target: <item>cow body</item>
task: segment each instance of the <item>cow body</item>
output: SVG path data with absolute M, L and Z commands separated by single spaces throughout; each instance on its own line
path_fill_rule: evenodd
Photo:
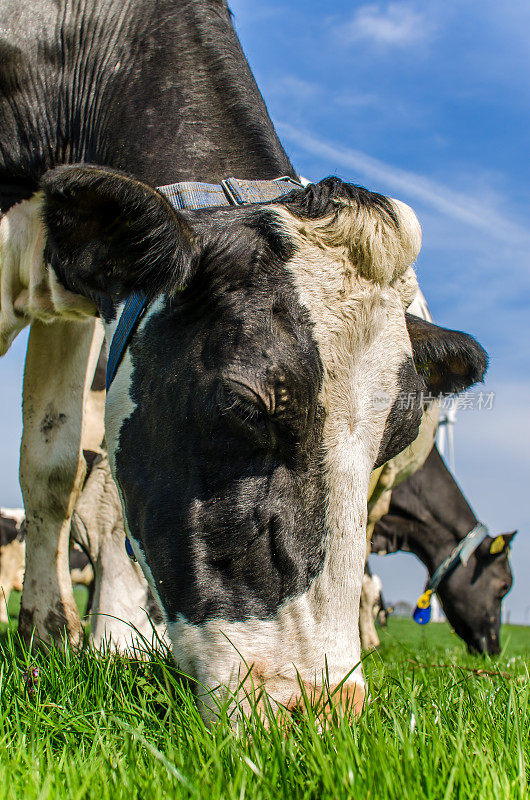
M 331 178 L 268 205 L 178 212 L 153 186 L 183 179 L 214 181 L 231 174 L 257 179 L 295 174 L 280 145 L 234 33 L 223 1 L 54 3 L 24 4 L 29 35 L 4 71 L 1 113 L 37 141 L 32 148 L 7 124 L 0 128 L 0 175 L 31 197 L 31 254 L 10 222 L 21 209 L 4 202 L 3 259 L 20 283 L 20 303 L 32 295 L 30 275 L 40 275 L 53 317 L 75 297 L 99 311 L 110 344 L 128 292 L 143 290 L 150 304 L 128 347 L 107 397 L 105 426 L 110 465 L 120 493 L 125 524 L 132 546 L 163 612 L 177 663 L 196 682 L 206 716 L 212 716 L 226 687 L 238 694 L 238 683 L 267 690 L 277 703 L 291 707 L 300 701 L 300 681 L 317 694 L 349 677 L 334 698 L 360 707 L 363 696 L 357 617 L 366 546 L 366 504 L 370 474 L 417 438 L 425 393 L 456 391 L 483 377 L 485 354 L 468 335 L 442 330 L 404 313 L 417 288 L 411 265 L 420 250 L 420 226 L 409 206 Z M 97 354 L 93 323 L 66 321 L 33 323 L 25 377 L 22 483 L 28 512 L 28 554 L 44 555 L 54 579 L 44 588 L 25 581 L 21 627 L 48 636 L 66 628 L 75 642 L 76 625 L 61 555 L 83 472 L 79 459 L 84 401 Z M 7 15 L 2 24 L 14 41 L 21 17 Z M 45 170 L 82 159 L 98 166 L 82 165 Z M 405 410 L 398 401 L 403 391 L 414 399 Z M 36 104 L 35 87 L 44 84 L 43 103 Z M 80 332 L 67 348 L 66 329 Z M 44 115 L 34 127 L 34 108 Z
M 393 492 L 388 513 L 376 524 L 372 538 L 372 552 L 381 555 L 401 550 L 414 553 L 426 565 L 430 576 L 465 536 L 474 528 L 478 521 L 435 446 L 423 467 Z M 457 633 L 472 650 L 494 654 L 500 652 L 501 603 L 512 583 L 508 552 L 513 534 L 503 534 L 504 546 L 495 553 L 489 553 L 494 538 L 488 536 L 471 557 L 466 566 L 460 565 L 443 580 L 437 591 L 445 615 Z

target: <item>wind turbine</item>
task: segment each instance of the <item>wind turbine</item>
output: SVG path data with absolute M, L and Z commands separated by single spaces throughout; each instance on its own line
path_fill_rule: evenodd
M 436 443 L 439 451 L 453 473 L 455 472 L 454 443 L 454 426 L 456 422 L 456 402 L 452 402 L 448 408 L 440 408 L 440 417 L 439 424 L 436 436 Z

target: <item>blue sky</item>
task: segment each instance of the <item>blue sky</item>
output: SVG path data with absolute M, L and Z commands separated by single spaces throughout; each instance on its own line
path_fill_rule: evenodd
M 417 212 L 423 227 L 423 248 L 418 261 L 418 275 L 436 322 L 472 332 L 487 349 L 492 359 L 485 390 L 496 392 L 492 411 L 460 411 L 456 432 L 456 475 L 475 512 L 494 532 L 520 529 L 513 550 L 515 585 L 505 604 L 513 621 L 530 621 L 528 577 L 530 570 L 530 320 L 530 141 L 530 50 L 528 43 L 530 4 L 525 0 L 506 0 L 502 4 L 488 0 L 426 0 L 364 3 L 338 0 L 331 4 L 307 0 L 231 0 L 236 29 L 284 145 L 300 173 L 313 180 L 332 173 L 409 202 Z M 20 385 L 25 339 L 21 335 L 2 363 L 0 504 L 17 505 L 21 502 L 17 479 L 20 429 Z M 382 575 L 388 598 L 414 600 L 423 586 L 423 569 L 411 556 L 376 558 L 374 567 Z

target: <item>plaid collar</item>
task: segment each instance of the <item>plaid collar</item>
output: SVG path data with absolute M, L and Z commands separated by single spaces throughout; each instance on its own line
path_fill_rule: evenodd
M 219 185 L 193 182 L 185 182 L 158 187 L 158 191 L 164 195 L 175 209 L 180 210 L 271 202 L 295 189 L 301 188 L 301 183 L 287 176 L 271 180 L 250 180 L 231 178 L 224 179 Z M 149 304 L 147 296 L 142 291 L 135 291 L 127 299 L 110 345 L 107 364 L 106 379 L 106 391 L 108 392 L 132 337 Z
M 466 566 L 470 557 L 489 534 L 488 528 L 482 523 L 478 522 L 468 534 L 453 549 L 450 554 L 435 571 L 427 583 L 424 591 L 418 600 L 413 613 L 413 618 L 419 625 L 427 624 L 431 616 L 431 598 L 444 578 L 460 563 Z

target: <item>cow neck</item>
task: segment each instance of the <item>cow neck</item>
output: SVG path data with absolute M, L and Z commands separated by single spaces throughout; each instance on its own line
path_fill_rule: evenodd
M 435 446 L 421 470 L 410 478 L 405 485 L 394 493 L 392 500 L 399 510 L 399 496 L 402 491 L 409 491 L 414 497 L 413 507 L 418 511 L 412 514 L 412 524 L 408 526 L 410 547 L 429 569 L 435 569 L 458 543 L 478 524 L 478 520 Z M 410 498 L 406 503 L 409 519 L 411 502 Z
M 404 535 L 398 538 L 399 549 L 403 549 L 404 545 L 408 546 L 408 550 L 420 559 L 431 575 L 450 554 L 453 550 L 470 532 L 478 522 L 476 519 L 461 533 L 438 522 L 434 515 L 428 515 L 427 519 L 419 520 L 420 519 L 409 520 Z
M 224 2 L 199 0 L 189 2 L 186 15 L 177 20 L 175 33 L 178 39 L 178 81 L 183 102 L 176 103 L 172 113 L 178 116 L 178 133 L 174 141 L 172 167 L 168 169 L 168 162 L 165 156 L 159 168 L 166 171 L 166 181 L 162 181 L 159 176 L 153 182 L 159 185 L 166 182 L 193 181 L 217 183 L 231 174 L 241 178 L 274 179 L 281 175 L 296 176 L 294 170 L 279 140 L 261 95 L 233 27 L 232 20 Z
M 136 115 L 122 114 L 127 97 L 119 103 L 117 126 L 112 110 L 107 110 L 105 118 L 113 131 L 106 143 L 113 166 L 132 172 L 140 179 L 157 186 L 185 181 L 219 183 L 228 176 L 257 179 L 273 179 L 283 175 L 295 176 L 294 170 L 279 140 L 236 34 L 225 2 L 217 0 L 188 0 L 184 12 L 176 14 L 174 0 L 162 0 L 158 14 L 147 24 L 138 21 L 139 34 L 146 44 L 135 51 L 126 71 L 133 69 L 141 74 L 140 99 L 138 81 L 123 87 L 133 107 L 143 106 Z M 152 87 L 163 87 L 160 97 Z

